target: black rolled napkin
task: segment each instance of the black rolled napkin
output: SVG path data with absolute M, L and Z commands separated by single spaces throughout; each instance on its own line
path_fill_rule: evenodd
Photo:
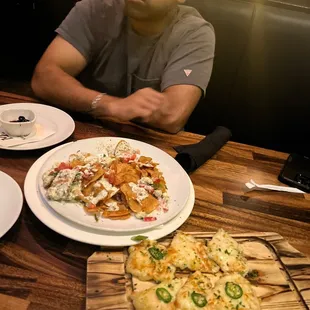
M 189 145 L 179 146 L 173 147 L 178 153 L 175 158 L 184 169 L 186 172 L 190 173 L 194 171 L 198 168 L 214 155 L 217 151 L 221 149 L 224 144 L 230 139 L 232 135 L 230 130 L 222 126 L 218 126 L 212 133 L 208 135 L 202 140 L 198 143 Z

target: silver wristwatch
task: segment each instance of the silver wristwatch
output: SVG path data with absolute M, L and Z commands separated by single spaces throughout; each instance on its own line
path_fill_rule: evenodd
M 98 102 L 101 100 L 104 95 L 106 95 L 106 93 L 101 93 L 97 95 L 91 103 L 90 108 L 87 112 L 88 113 L 94 111 L 97 107 Z

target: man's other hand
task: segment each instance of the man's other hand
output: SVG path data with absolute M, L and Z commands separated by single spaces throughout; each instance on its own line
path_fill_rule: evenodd
M 126 98 L 113 101 L 109 102 L 107 108 L 110 116 L 115 117 L 122 121 L 128 121 L 137 119 L 143 123 L 147 123 L 151 121 L 154 117 L 158 113 L 165 103 L 166 98 L 165 95 L 150 88 L 145 88 L 137 91 L 131 95 Z

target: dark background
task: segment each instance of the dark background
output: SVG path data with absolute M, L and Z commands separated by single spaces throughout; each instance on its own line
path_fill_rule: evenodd
M 234 141 L 256 145 L 277 150 L 310 155 L 310 13 L 310 0 L 287 0 L 280 3 L 271 1 L 199 0 L 188 0 L 187 4 L 192 5 L 198 9 L 206 20 L 210 21 L 214 26 L 217 40 L 213 74 L 208 88 L 206 97 L 197 107 L 186 126 L 186 130 L 207 135 L 218 125 L 226 126 L 232 130 Z M 0 27 L 1 42 L 0 55 L 0 89 L 33 96 L 29 83 L 35 65 L 54 36 L 54 29 L 58 26 L 74 4 L 75 0 L 2 0 L 0 6 Z

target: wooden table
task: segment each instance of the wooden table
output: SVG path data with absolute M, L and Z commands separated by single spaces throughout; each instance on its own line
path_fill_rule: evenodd
M 310 244 L 309 240 L 310 226 L 310 195 L 269 192 L 246 192 L 244 184 L 253 178 L 257 183 L 280 184 L 277 177 L 288 154 L 237 143 L 228 142 L 213 158 L 190 176 L 195 187 L 196 201 L 192 214 L 181 228 L 185 231 L 214 231 L 221 227 L 230 232 L 272 231 L 282 235 L 298 250 L 310 256 Z M 85 303 L 86 260 L 98 247 L 78 243 L 62 236 L 49 229 L 34 216 L 25 201 L 20 219 L 0 241 L 0 309 L 63 309 L 84 309 Z M 198 142 L 202 137 L 193 133 L 182 132 L 176 135 L 165 134 L 134 126 L 109 123 L 100 124 L 80 115 L 74 115 L 76 126 L 74 134 L 66 142 L 81 139 L 104 136 L 119 136 L 141 140 L 156 146 L 175 156 L 172 146 Z M 0 169 L 14 178 L 23 190 L 24 180 L 28 170 L 38 157 L 44 154 L 48 149 L 20 152 L 0 150 Z M 34 102 L 37 100 L 8 93 L 0 92 L 0 104 L 19 102 Z

